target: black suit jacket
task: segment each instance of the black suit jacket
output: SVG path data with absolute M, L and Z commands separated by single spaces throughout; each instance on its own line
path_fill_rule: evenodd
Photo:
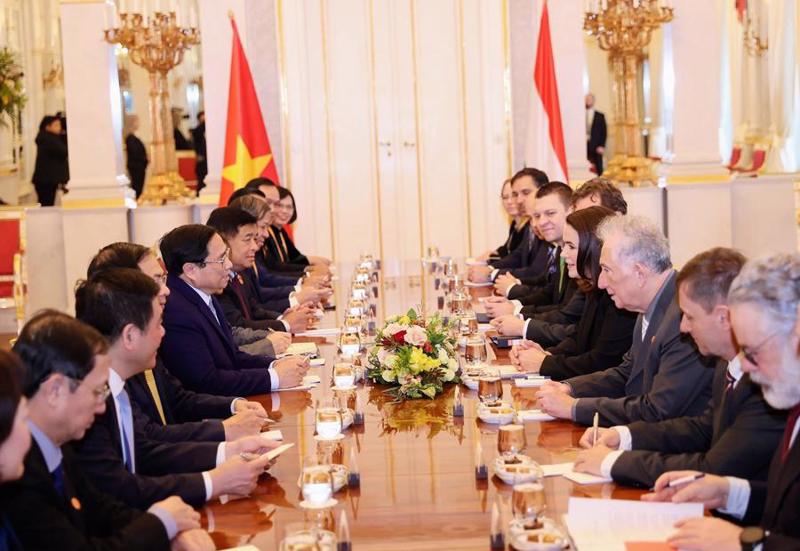
M 36 137 L 37 152 L 34 172 L 32 176 L 32 182 L 37 183 L 66 183 L 69 179 L 68 154 L 67 145 L 61 137 L 48 131 L 41 131 Z
M 780 445 L 776 450 L 770 466 L 767 481 L 750 481 L 751 493 L 747 511 L 743 520 L 745 524 L 758 524 L 770 533 L 764 542 L 763 551 L 783 551 L 800 549 L 800 486 L 800 438 L 796 438 L 787 456 L 786 461 L 782 461 Z
M 498 269 L 498 274 L 509 273 L 518 278 L 527 277 L 534 277 L 545 273 L 548 265 L 550 244 L 536 237 L 529 223 L 525 225 L 524 236 L 520 245 L 513 250 L 509 255 L 491 263 L 491 267 Z
M 589 154 L 596 153 L 596 147 L 605 147 L 607 139 L 607 126 L 605 117 L 603 113 L 595 110 L 590 130 L 589 138 L 587 144 L 587 151 Z
M 676 302 L 676 276 L 673 270 L 663 285 L 643 340 L 641 334 L 642 314 L 638 317 L 633 333 L 631 349 L 619 366 L 566 380 L 574 396 L 579 398 L 574 415 L 576 422 L 587 425 L 591 424 L 594 413 L 598 412 L 602 426 L 626 424 L 636 421 L 658 421 L 683 416 L 700 414 L 707 408 L 710 399 L 713 371 L 705 366 L 692 340 L 680 332 L 681 313 Z
M 586 298 L 585 293 L 577 289 L 566 304 L 560 308 L 532 315 L 527 325 L 525 338 L 533 341 L 546 348 L 557 345 L 566 338 L 573 337 L 577 331 L 577 324 L 583 315 Z
M 510 254 L 523 242 L 525 235 L 525 229 L 528 223 L 524 222 L 518 227 L 513 219 L 510 224 L 507 240 L 493 252 L 491 256 L 493 260 L 498 260 Z
M 81 466 L 101 490 L 116 497 L 130 506 L 145 509 L 154 503 L 172 495 L 177 495 L 196 508 L 206 502 L 205 486 L 201 472 L 215 467 L 217 448 L 217 443 L 175 443 L 152 440 L 145 432 L 143 415 L 136 404 L 132 402 L 134 441 L 135 474 L 125 468 L 121 445 L 121 437 L 113 397 L 109 396 L 106 403 L 106 411 L 98 417 L 83 439 L 74 443 Z
M 134 168 L 138 168 L 142 170 L 146 169 L 149 163 L 145 146 L 143 142 L 131 132 L 125 138 L 126 149 L 127 155 L 126 160 L 126 164 L 129 169 Z
M 164 310 L 163 319 L 165 334 L 160 347 L 160 354 L 166 368 L 181 381 L 183 385 L 194 391 L 229 396 L 233 395 L 244 396 L 267 393 L 272 390 L 268 369 L 273 358 L 266 356 L 254 356 L 241 351 L 235 346 L 229 325 L 216 299 L 212 300 L 219 323 L 199 295 L 185 282 L 175 275 L 169 275 L 167 284 L 171 293 Z
M 193 392 L 185 389 L 178 380 L 166 370 L 159 359 L 153 372 L 165 419 L 168 426 L 173 429 L 174 441 L 225 441 L 225 434 L 222 422 L 216 419 L 226 418 L 231 415 L 231 404 L 234 398 Z M 126 388 L 131 399 L 151 422 L 158 425 L 162 423 L 155 401 L 148 387 L 144 372 L 126 380 Z
M 551 354 L 544 359 L 540 371 L 541 375 L 546 375 L 557 381 L 605 369 L 619 364 L 630 347 L 633 330 L 637 317 L 634 313 L 617 308 L 608 294 L 603 290 L 595 290 L 586 295 L 583 314 L 578 322 L 576 336 L 566 338 L 559 344 L 548 349 Z
M 744 374 L 731 393 L 726 393 L 727 362 L 721 360 L 715 369 L 711 406 L 699 416 L 677 418 L 655 423 L 637 422 L 629 425 L 634 450 L 623 453 L 614 464 L 611 473 L 615 481 L 627 484 L 650 487 L 663 472 L 677 470 L 695 470 L 720 475 L 762 480 L 766 479 L 770 461 L 781 440 L 786 420 L 786 412 L 773 409 L 765 402 L 760 387 Z
M 25 550 L 94 551 L 168 551 L 170 546 L 165 528 L 157 517 L 125 505 L 113 497 L 96 489 L 91 478 L 85 476 L 68 446 L 62 447 L 65 497 L 58 493 L 37 443 L 33 441 L 25 462 L 25 473 L 20 480 L 4 485 L 2 489 L 2 506 L 12 523 L 16 534 Z
M 303 273 L 309 262 L 307 258 L 299 252 L 286 232 L 284 228 L 279 228 L 271 225 L 269 237 L 266 240 L 262 248 L 267 267 L 270 269 L 281 272 Z

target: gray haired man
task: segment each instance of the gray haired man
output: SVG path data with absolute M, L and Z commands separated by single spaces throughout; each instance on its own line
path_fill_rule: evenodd
M 538 394 L 544 409 L 553 416 L 570 419 L 585 425 L 592 424 L 594 414 L 598 413 L 600 426 L 611 426 L 640 421 L 659 421 L 687 415 L 699 415 L 708 407 L 713 370 L 705 368 L 693 341 L 680 333 L 681 314 L 676 301 L 676 272 L 672 267 L 668 243 L 662 232 L 647 218 L 636 216 L 620 216 L 607 218 L 597 230 L 604 244 L 601 252 L 599 286 L 608 292 L 617 307 L 639 313 L 630 350 L 620 365 L 606 370 L 569 379 L 561 383 L 549 382 Z
M 733 283 L 728 297 L 733 327 L 741 352 L 743 370 L 762 386 L 765 399 L 773 407 L 790 411 L 782 441 L 775 452 L 766 482 L 749 481 L 738 478 L 707 475 L 689 484 L 669 488 L 670 481 L 689 476 L 698 476 L 697 471 L 670 471 L 657 479 L 654 493 L 643 498 L 650 501 L 700 502 L 742 522 L 747 528 L 716 518 L 706 517 L 689 519 L 679 522 L 669 542 L 672 546 L 683 549 L 717 551 L 747 549 L 779 550 L 800 549 L 800 447 L 798 440 L 800 409 L 800 253 L 778 255 L 748 263 Z

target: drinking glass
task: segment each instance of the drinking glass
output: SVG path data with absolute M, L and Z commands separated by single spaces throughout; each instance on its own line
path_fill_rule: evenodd
M 544 490 L 542 484 L 538 482 L 529 482 L 514 485 L 512 495 L 512 512 L 515 518 L 520 520 L 527 526 L 532 525 L 542 513 L 545 508 Z
M 479 383 L 478 392 L 479 400 L 485 404 L 495 404 L 502 398 L 503 392 L 500 374 L 498 369 L 494 368 L 485 368 L 478 378 Z
M 328 401 L 317 407 L 315 414 L 316 432 L 319 437 L 325 439 L 335 439 L 341 434 L 342 428 L 342 418 L 340 408 L 331 401 Z
M 323 464 L 315 457 L 308 457 L 304 459 L 302 475 L 302 495 L 305 501 L 313 506 L 320 507 L 330 502 L 333 494 L 333 477 L 330 466 L 331 465 Z
M 484 337 L 480 335 L 472 335 L 467 340 L 464 354 L 465 360 L 469 366 L 474 367 L 480 366 L 485 364 L 487 359 L 487 354 L 486 343 Z
M 526 446 L 526 439 L 523 425 L 508 424 L 500 426 L 498 432 L 498 451 L 502 456 L 505 462 L 514 462 L 518 453 L 520 453 Z
M 334 364 L 333 373 L 333 377 L 335 386 L 342 389 L 347 388 L 352 388 L 355 383 L 355 370 L 353 364 L 348 362 L 342 362 Z
M 357 356 L 361 350 L 361 346 L 360 331 L 349 329 L 345 326 L 340 337 L 339 346 L 342 356 L 351 358 Z
M 478 325 L 475 313 L 470 309 L 466 309 L 459 319 L 460 335 L 473 335 L 478 333 Z

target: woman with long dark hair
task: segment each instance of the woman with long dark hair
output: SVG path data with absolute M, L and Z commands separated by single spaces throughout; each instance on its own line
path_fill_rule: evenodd
M 56 192 L 59 187 L 66 191 L 66 185 L 69 179 L 68 154 L 67 145 L 61 134 L 62 130 L 62 124 L 61 119 L 55 116 L 47 115 L 40 122 L 39 131 L 35 140 L 37 147 L 37 153 L 32 181 L 36 190 L 39 203 L 43 206 L 54 206 Z
M 601 268 L 599 260 L 602 243 L 596 234 L 597 228 L 605 218 L 616 215 L 613 210 L 600 206 L 594 206 L 574 212 L 567 217 L 564 232 L 564 244 L 561 255 L 568 270 L 569 277 L 578 280 L 579 287 L 586 295 L 583 313 L 578 323 L 575 335 L 546 350 L 531 341 L 525 341 L 511 350 L 511 361 L 520 371 L 537 372 L 559 381 L 572 377 L 601 370 L 618 365 L 631 345 L 633 330 L 637 314 L 618 309 L 607 292 L 597 287 Z

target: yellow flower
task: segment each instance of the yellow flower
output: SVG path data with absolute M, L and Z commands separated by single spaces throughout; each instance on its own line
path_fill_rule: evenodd
M 397 322 L 398 323 L 402 325 L 409 325 L 411 322 L 410 318 L 408 316 L 404 315 L 405 316 L 401 316 Z
M 429 357 L 419 347 L 414 347 L 412 350 L 409 361 L 411 371 L 415 374 L 433 369 L 440 365 L 440 361 Z

